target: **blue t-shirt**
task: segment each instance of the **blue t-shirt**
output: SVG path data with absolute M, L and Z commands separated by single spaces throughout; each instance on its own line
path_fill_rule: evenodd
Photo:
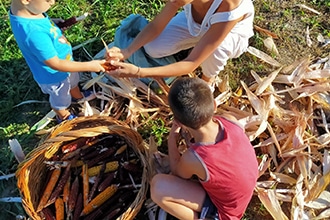
M 37 19 L 33 19 L 16 16 L 9 12 L 10 22 L 13 34 L 20 49 L 31 71 L 36 82 L 40 84 L 48 84 L 60 82 L 69 76 L 70 72 L 61 72 L 48 67 L 44 62 L 56 56 L 60 59 L 72 60 L 72 49 L 71 45 L 58 27 L 50 19 L 46 13 L 44 18 Z

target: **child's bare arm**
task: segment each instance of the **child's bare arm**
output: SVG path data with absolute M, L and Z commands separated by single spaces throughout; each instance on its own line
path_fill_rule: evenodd
M 84 71 L 89 72 L 101 72 L 105 71 L 104 67 L 101 65 L 105 63 L 105 60 L 94 60 L 85 62 L 81 62 L 59 59 L 57 56 L 52 58 L 45 61 L 45 64 L 51 68 L 59 71 L 66 72 L 80 72 Z
M 191 178 L 194 174 L 201 178 L 205 178 L 205 171 L 201 163 L 200 162 L 192 152 L 188 151 L 186 151 L 181 155 L 177 145 L 180 134 L 179 133 L 181 128 L 178 123 L 177 124 L 174 120 L 168 139 L 168 150 L 170 165 L 171 173 L 185 179 L 187 179 Z

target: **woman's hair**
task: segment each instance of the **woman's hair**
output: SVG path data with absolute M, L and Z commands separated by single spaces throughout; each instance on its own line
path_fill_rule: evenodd
M 197 129 L 204 125 L 211 120 L 214 114 L 214 100 L 213 95 L 207 83 L 201 79 L 194 77 L 195 78 L 187 77 L 183 77 L 177 79 L 172 85 L 169 92 L 168 97 L 169 104 L 172 111 L 176 120 L 185 126 L 189 127 L 193 129 Z

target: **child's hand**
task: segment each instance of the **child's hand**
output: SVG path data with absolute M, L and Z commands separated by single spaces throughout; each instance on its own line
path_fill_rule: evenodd
M 141 68 L 129 63 L 125 63 L 120 61 L 111 60 L 110 63 L 111 65 L 115 67 L 114 70 L 108 71 L 105 72 L 109 74 L 110 75 L 116 77 L 140 77 L 139 73 L 140 69 Z
M 89 71 L 94 72 L 104 72 L 106 71 L 104 67 L 104 66 L 106 62 L 106 60 L 91 60 L 93 61 L 89 61 L 90 66 L 89 70 L 90 69 Z
M 53 18 L 51 19 L 56 25 L 63 22 L 64 22 L 64 20 L 60 18 Z
M 174 143 L 178 143 L 177 142 L 180 137 L 180 135 L 181 125 L 179 123 L 174 120 L 172 124 L 172 126 L 168 137 L 168 141 L 174 141 Z

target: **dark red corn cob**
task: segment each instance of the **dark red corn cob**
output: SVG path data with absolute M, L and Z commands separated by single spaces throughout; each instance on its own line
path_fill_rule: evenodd
M 57 26 L 62 29 L 63 28 L 67 28 L 75 24 L 76 23 L 77 23 L 76 17 L 72 17 L 68 19 L 67 19 L 63 22 L 58 23 Z
M 84 13 L 84 14 L 78 17 L 74 17 L 74 16 L 68 19 L 67 19 L 63 22 L 58 23 L 57 25 L 59 28 L 64 29 L 64 28 L 66 29 L 70 27 L 80 21 L 86 18 L 88 14 L 89 13 Z
M 117 171 L 111 173 L 99 184 L 98 189 L 99 193 L 100 192 L 102 191 L 109 186 L 116 177 L 117 173 Z

